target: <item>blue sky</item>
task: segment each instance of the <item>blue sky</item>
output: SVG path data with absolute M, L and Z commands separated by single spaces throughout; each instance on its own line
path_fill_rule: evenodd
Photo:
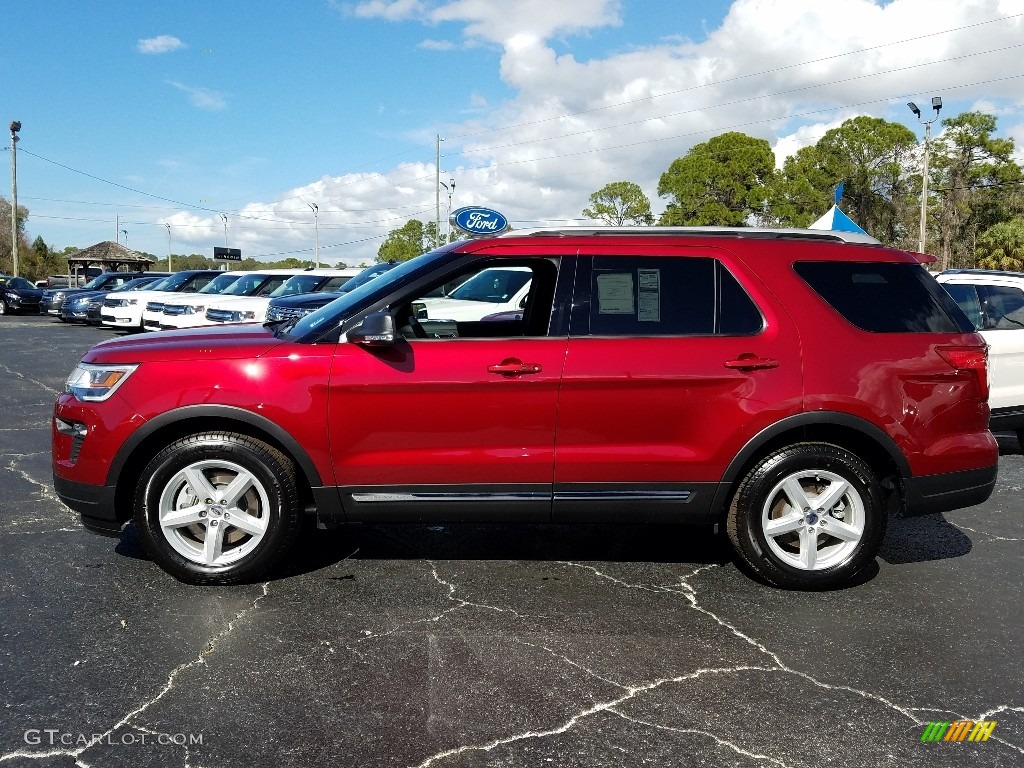
M 21 2 L 5 8 L 0 65 L 13 81 L 0 92 L 0 118 L 23 122 L 18 158 L 19 201 L 31 211 L 27 230 L 57 247 L 86 246 L 117 235 L 132 248 L 165 255 L 169 222 L 173 251 L 208 253 L 225 238 L 220 213 L 227 214 L 229 244 L 252 256 L 313 258 L 313 203 L 317 205 L 322 261 L 369 262 L 387 231 L 410 219 L 435 217 L 434 135 L 442 135 L 442 180 L 456 179 L 453 205 L 488 204 L 505 212 L 516 226 L 579 221 L 589 194 L 612 180 L 637 181 L 650 196 L 656 213 L 665 206 L 656 194 L 658 176 L 693 144 L 730 129 L 769 139 L 780 158 L 858 113 L 904 122 L 921 133 L 904 102 L 944 96 L 943 118 L 977 107 L 998 113 L 1001 132 L 1024 144 L 1024 58 L 1024 0 L 829 0 L 736 0 L 732 2 L 649 0 L 519 0 L 312 0 L 292 3 L 208 1 L 202 2 Z M 0 194 L 10 197 L 9 182 L 0 182 Z

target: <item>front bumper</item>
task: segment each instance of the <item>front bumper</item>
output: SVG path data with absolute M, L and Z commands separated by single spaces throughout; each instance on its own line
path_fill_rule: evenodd
M 84 527 L 93 532 L 113 536 L 119 536 L 122 525 L 116 519 L 114 503 L 115 488 L 111 486 L 98 486 L 69 480 L 54 474 L 53 480 L 55 491 L 62 502 L 74 511 L 79 513 Z

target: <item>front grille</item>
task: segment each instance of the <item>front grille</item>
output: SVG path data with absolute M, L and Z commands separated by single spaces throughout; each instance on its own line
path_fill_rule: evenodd
M 216 322 L 237 322 L 238 318 L 236 316 L 237 313 L 222 309 L 209 309 L 206 313 L 206 319 Z
M 119 307 L 126 306 L 125 302 L 128 300 L 116 298 L 105 298 L 103 301 L 103 306 L 109 308 L 114 308 Z
M 151 312 L 162 312 L 164 308 L 164 302 L 148 302 L 146 305 L 146 311 Z
M 307 314 L 311 313 L 312 310 L 297 308 L 275 307 L 269 307 L 267 314 L 267 322 L 276 322 L 290 319 L 303 317 Z
M 163 306 L 163 314 L 177 316 L 182 315 L 186 313 L 186 305 L 180 305 L 168 304 Z

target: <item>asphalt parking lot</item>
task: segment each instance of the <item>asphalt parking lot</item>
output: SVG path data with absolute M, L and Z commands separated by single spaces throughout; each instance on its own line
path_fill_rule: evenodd
M 102 329 L 64 325 L 45 317 L 0 316 L 0 764 L 7 766 L 435 766 L 923 766 L 1024 766 L 1024 495 L 1024 457 L 1015 437 L 1002 435 L 998 490 L 986 504 L 958 512 L 891 522 L 877 567 L 858 585 L 830 593 L 785 592 L 762 586 L 740 572 L 711 530 L 578 526 L 363 526 L 332 532 L 309 531 L 280 576 L 267 583 L 222 589 L 180 585 L 145 558 L 129 526 L 120 541 L 86 533 L 53 493 L 48 456 L 51 405 L 69 372 L 89 346 L 113 335 Z M 929 721 L 997 721 L 989 741 L 921 743 Z

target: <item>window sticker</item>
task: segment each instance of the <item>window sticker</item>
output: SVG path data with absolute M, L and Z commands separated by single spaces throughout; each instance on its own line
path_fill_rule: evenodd
M 660 269 L 638 269 L 638 322 L 660 322 Z
M 635 313 L 634 305 L 633 276 L 631 272 L 610 272 L 597 274 L 598 314 L 631 315 Z

